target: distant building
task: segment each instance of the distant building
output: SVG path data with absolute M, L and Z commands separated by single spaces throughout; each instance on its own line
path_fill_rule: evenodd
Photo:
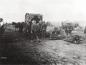
M 42 21 L 43 20 L 43 16 L 40 14 L 36 14 L 30 13 L 26 13 L 25 16 L 25 21 L 26 23 L 31 22 L 31 20 L 35 17 L 36 17 Z

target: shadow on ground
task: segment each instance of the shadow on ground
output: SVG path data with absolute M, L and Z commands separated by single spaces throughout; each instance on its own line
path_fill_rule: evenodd
M 21 42 L 24 41 L 25 39 L 22 40 L 22 38 L 21 35 L 15 33 L 15 34 L 14 33 L 12 34 L 12 33 L 10 34 L 9 33 L 7 34 L 6 32 L 3 36 L 0 36 L 0 64 L 29 64 L 29 65 L 38 65 L 38 63 L 34 59 L 32 59 L 32 57 L 28 55 L 28 56 L 24 55 L 24 53 L 23 54 L 22 47 L 21 46 L 22 44 L 17 42 Z M 17 44 L 19 44 L 21 48 L 18 47 Z M 18 35 L 19 35 L 19 36 Z M 17 40 L 16 39 L 17 39 Z M 15 40 L 16 40 L 16 41 Z

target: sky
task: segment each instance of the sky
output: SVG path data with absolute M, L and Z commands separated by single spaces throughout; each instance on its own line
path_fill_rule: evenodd
M 19 22 L 24 21 L 25 17 L 25 13 L 35 13 L 42 14 L 45 21 L 49 21 L 54 24 L 56 24 L 54 25 L 61 23 L 59 22 L 66 21 L 77 22 L 81 24 L 82 26 L 86 25 L 86 0 L 0 0 L 0 17 L 4 19 L 4 22 L 10 22 L 14 21 L 15 22 Z

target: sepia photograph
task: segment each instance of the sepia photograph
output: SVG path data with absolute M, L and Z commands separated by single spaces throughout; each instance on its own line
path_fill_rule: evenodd
M 0 0 L 0 65 L 86 65 L 86 0 Z

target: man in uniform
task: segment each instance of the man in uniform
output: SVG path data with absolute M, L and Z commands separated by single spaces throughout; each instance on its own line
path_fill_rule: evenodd
M 32 40 L 36 40 L 39 41 L 39 23 L 35 23 L 37 22 L 34 20 L 32 21 L 31 30 L 32 36 Z
M 44 39 L 46 34 L 46 30 L 47 26 L 45 23 L 46 22 L 43 22 L 42 27 L 42 38 Z

